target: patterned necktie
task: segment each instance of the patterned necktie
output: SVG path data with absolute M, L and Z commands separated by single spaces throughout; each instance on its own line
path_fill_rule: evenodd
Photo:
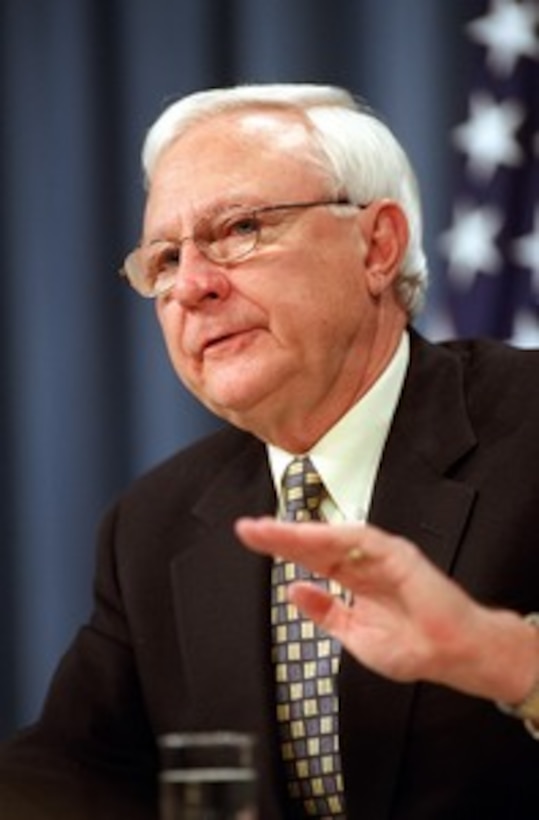
M 341 591 L 339 585 L 313 575 L 303 568 L 291 562 L 275 559 L 272 573 L 272 603 L 273 659 L 276 677 L 277 713 L 283 758 L 286 766 L 290 796 L 302 804 L 308 816 L 320 818 L 344 818 L 344 802 L 339 750 L 336 680 L 340 654 L 340 643 L 321 632 L 311 621 L 302 617 L 296 608 L 287 602 L 286 589 L 291 581 L 300 579 L 315 580 L 338 595 Z M 296 521 L 320 520 L 320 504 L 325 492 L 321 479 L 308 458 L 296 458 L 288 467 L 283 481 L 283 495 L 285 503 L 285 520 Z

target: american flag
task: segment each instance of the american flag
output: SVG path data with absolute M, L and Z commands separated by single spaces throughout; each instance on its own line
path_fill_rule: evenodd
M 456 334 L 460 336 L 487 336 L 511 340 L 518 344 L 539 346 L 539 0 L 488 0 L 482 13 L 467 24 L 465 34 L 474 53 L 475 74 L 469 96 L 467 118 L 452 131 L 451 138 L 460 167 L 451 226 L 440 236 L 440 249 L 445 261 L 448 305 Z

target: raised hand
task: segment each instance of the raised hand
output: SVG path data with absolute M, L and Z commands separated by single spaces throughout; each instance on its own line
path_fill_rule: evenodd
M 331 525 L 318 523 L 290 524 L 270 518 L 238 520 L 236 533 L 247 546 L 255 551 L 292 560 L 319 574 L 337 579 L 349 593 L 345 600 L 334 598 L 313 583 L 297 582 L 290 585 L 289 598 L 303 613 L 341 641 L 344 647 L 362 663 L 379 673 L 398 681 L 428 680 L 448 685 L 465 692 L 497 700 L 519 701 L 533 685 L 539 666 L 539 649 L 536 630 L 515 613 L 483 607 L 426 559 L 417 546 L 406 540 L 370 526 L 358 524 Z

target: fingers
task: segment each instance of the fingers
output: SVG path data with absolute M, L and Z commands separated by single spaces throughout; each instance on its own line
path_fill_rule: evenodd
M 350 522 L 336 525 L 316 523 L 291 523 L 279 521 L 270 517 L 256 519 L 244 518 L 237 521 L 236 530 L 238 536 L 252 551 L 289 560 L 304 566 L 313 572 L 336 580 L 354 596 L 373 595 L 394 595 L 413 575 L 417 576 L 417 569 L 428 564 L 415 546 L 403 538 L 389 534 L 373 526 Z
M 302 614 L 320 625 L 324 622 L 333 604 L 334 599 L 328 592 L 317 585 L 312 583 L 302 581 L 291 583 L 288 589 L 288 600 L 300 610 Z
M 358 545 L 350 548 L 346 553 L 345 560 L 353 566 L 357 566 L 361 561 L 367 557 L 365 550 Z
M 288 589 L 288 600 L 295 605 L 303 615 L 314 622 L 322 629 L 342 641 L 345 631 L 345 627 L 348 622 L 348 608 L 342 599 L 333 596 L 318 585 L 306 582 L 293 582 Z
M 246 546 L 257 552 L 294 561 L 305 565 L 315 572 L 336 577 L 364 567 L 369 563 L 389 557 L 395 553 L 397 546 L 407 543 L 372 526 L 355 523 L 347 523 L 336 525 L 328 525 L 317 523 L 290 523 L 279 521 L 269 516 L 260 519 L 243 518 L 236 521 L 236 533 Z
M 331 558 L 336 562 L 342 562 L 346 560 L 357 561 L 364 553 L 364 544 L 359 544 L 364 526 L 357 524 L 342 524 L 337 527 L 316 523 L 288 523 L 269 517 L 255 518 L 241 518 L 235 524 L 236 533 L 245 544 L 255 551 L 265 554 L 296 560 L 301 556 L 312 559 L 330 547 Z

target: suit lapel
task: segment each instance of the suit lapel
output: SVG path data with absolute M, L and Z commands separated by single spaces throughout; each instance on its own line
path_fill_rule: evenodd
M 475 489 L 450 477 L 451 468 L 474 448 L 476 441 L 465 406 L 462 365 L 455 355 L 442 348 L 431 346 L 412 333 L 411 361 L 403 392 L 382 460 L 374 491 L 370 517 L 371 522 L 413 540 L 436 563 L 445 570 L 449 570 L 475 497 Z
M 234 536 L 233 523 L 242 514 L 256 515 L 274 514 L 275 500 L 263 445 L 246 437 L 247 445 L 230 464 L 223 465 L 196 506 L 188 546 L 173 562 L 172 575 L 181 651 L 190 676 L 193 707 L 193 729 L 246 731 L 254 734 L 259 740 L 257 749 L 261 796 L 265 818 L 281 816 L 276 801 L 283 784 L 276 782 L 277 739 L 275 733 L 274 705 L 270 658 L 269 585 L 270 561 L 245 549 Z
M 370 522 L 411 539 L 445 572 L 450 573 L 475 497 L 475 488 L 451 479 L 450 468 L 474 448 L 475 439 L 464 404 L 462 366 L 455 355 L 423 341 L 412 332 L 412 355 L 404 389 L 380 466 L 371 507 Z M 388 817 L 405 745 L 407 727 L 417 686 L 392 683 L 359 665 L 344 653 L 341 668 L 341 708 L 343 716 L 342 742 L 346 781 L 351 785 L 348 810 L 351 816 L 382 819 Z M 369 785 L 365 790 L 354 789 L 359 765 L 362 782 Z

